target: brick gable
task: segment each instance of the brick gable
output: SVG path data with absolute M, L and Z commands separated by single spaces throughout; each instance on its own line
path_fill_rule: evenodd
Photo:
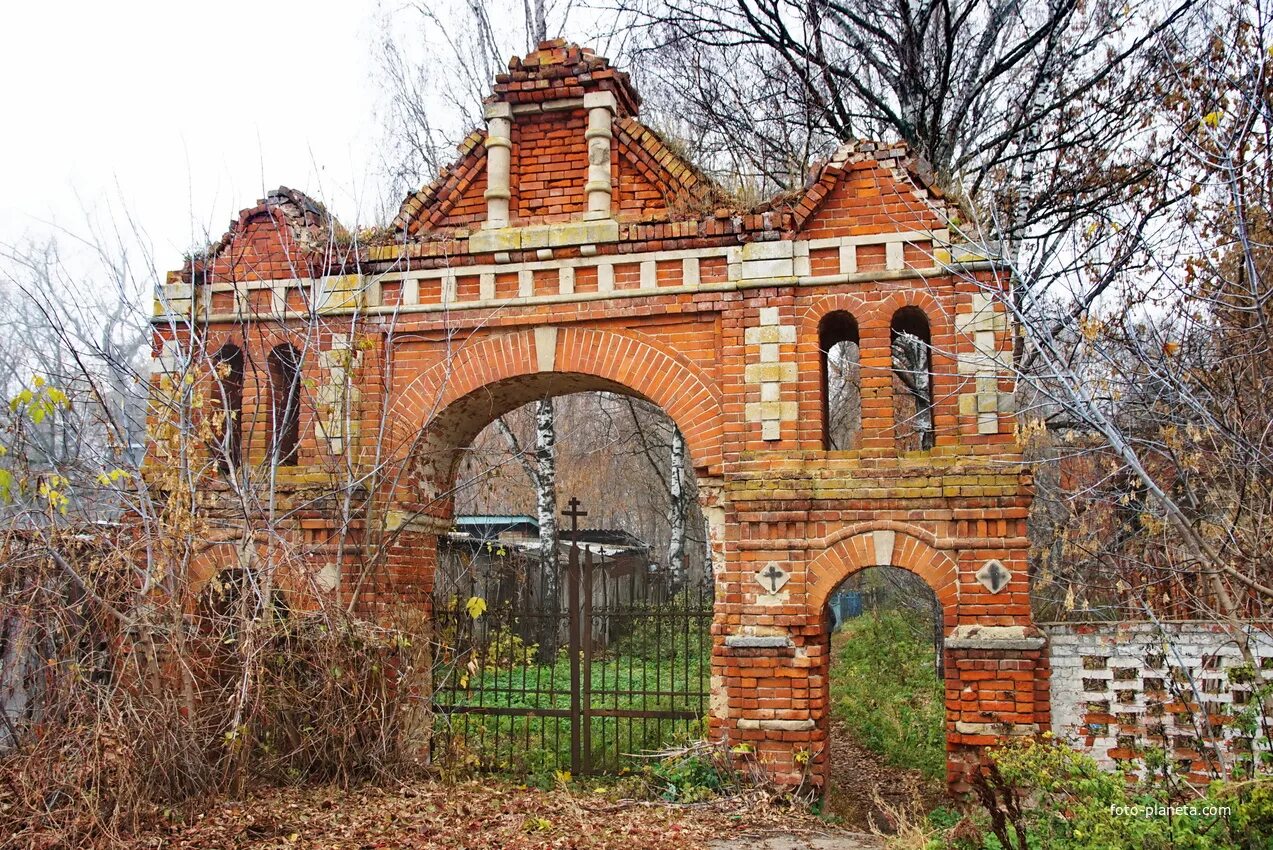
M 611 67 L 606 59 L 578 47 L 548 41 L 539 51 L 510 63 L 509 73 L 500 75 L 487 105 L 508 116 L 507 145 L 510 151 L 507 172 L 507 224 L 521 226 L 568 221 L 588 213 L 590 140 L 603 136 L 612 140 L 609 153 L 610 199 L 606 212 L 624 222 L 663 222 L 693 220 L 707 213 L 724 193 L 636 117 L 640 101 L 625 74 Z M 490 130 L 475 130 L 460 147 L 461 158 L 429 185 L 407 197 L 393 225 L 411 236 L 433 233 L 463 233 L 488 227 L 486 203 Z M 594 126 L 597 101 L 610 104 L 600 126 Z M 584 101 L 601 97 L 589 108 Z
M 475 130 L 459 145 L 460 159 L 442 171 L 432 183 L 409 196 L 404 202 L 392 225 L 395 230 L 404 230 L 410 235 L 441 228 L 468 227 L 481 221 L 485 213 L 484 193 L 486 188 L 484 132 Z
M 548 113 L 530 114 L 513 124 L 512 149 L 512 170 L 513 222 L 542 222 L 565 221 L 583 212 L 586 205 L 584 189 L 588 165 L 585 132 L 587 119 L 583 109 Z

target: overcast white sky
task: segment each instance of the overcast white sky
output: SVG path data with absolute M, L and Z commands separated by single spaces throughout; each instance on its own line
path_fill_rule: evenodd
M 376 201 L 374 146 L 380 134 L 373 117 L 370 38 L 376 21 L 373 2 L 266 0 L 219 0 L 215 3 L 72 0 L 5 4 L 0 35 L 0 244 L 42 237 L 58 226 L 83 233 L 85 208 L 99 218 L 122 214 L 121 203 L 149 235 L 160 270 L 177 267 L 184 249 L 223 232 L 233 214 L 281 183 L 324 199 L 347 225 L 372 217 Z

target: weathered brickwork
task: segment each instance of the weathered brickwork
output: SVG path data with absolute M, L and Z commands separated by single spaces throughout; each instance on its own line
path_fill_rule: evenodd
M 155 352 L 161 373 L 177 374 L 193 350 L 196 372 L 227 343 L 246 351 L 244 465 L 269 466 L 263 363 L 272 347 L 288 341 L 305 355 L 300 449 L 295 466 L 277 471 L 314 575 L 364 607 L 407 601 L 427 607 L 439 531 L 448 527 L 458 452 L 497 415 L 546 395 L 600 389 L 638 396 L 661 405 L 687 439 L 711 531 L 717 588 L 711 733 L 752 744 L 781 780 L 796 780 L 804 751 L 821 772 L 828 725 L 828 594 L 846 577 L 869 566 L 892 565 L 920 574 L 941 599 L 947 636 L 947 722 L 952 786 L 960 787 L 982 744 L 1049 725 L 1047 659 L 1028 607 L 1025 524 L 1031 489 L 1014 437 L 1006 362 L 1012 346 L 1000 299 L 1008 278 L 983 252 L 952 237 L 948 208 L 904 147 L 848 143 L 817 171 L 805 192 L 741 210 L 638 120 L 638 96 L 623 73 L 581 48 L 550 41 L 502 74 L 486 107 L 486 127 L 464 140 L 457 163 L 405 201 L 386 244 L 357 245 L 307 197 L 281 190 L 242 214 L 213 252 L 171 276 L 155 317 Z M 929 451 L 905 451 L 895 438 L 891 338 L 894 316 L 904 308 L 921 311 L 931 332 L 934 440 Z M 860 335 L 860 444 L 851 451 L 825 451 L 819 322 L 835 310 L 851 314 Z M 342 471 L 361 471 L 369 508 L 344 520 L 326 486 Z M 330 551 L 339 528 L 363 544 Z M 370 560 L 377 538 L 391 541 L 386 556 Z
M 1268 749 L 1257 741 L 1264 735 L 1243 733 L 1236 719 L 1249 712 L 1260 730 L 1267 728 L 1273 717 L 1262 716 L 1256 699 L 1252 699 L 1253 681 L 1248 672 L 1253 665 L 1273 670 L 1273 642 L 1266 631 L 1252 624 L 1247 634 L 1249 658 L 1225 629 L 1213 623 L 1170 622 L 1157 626 L 1151 623 L 1049 624 L 1043 627 L 1049 638 L 1054 733 L 1086 751 L 1108 768 L 1123 764 L 1143 770 L 1146 749 L 1163 750 L 1174 769 L 1201 784 L 1215 777 L 1217 768 Z

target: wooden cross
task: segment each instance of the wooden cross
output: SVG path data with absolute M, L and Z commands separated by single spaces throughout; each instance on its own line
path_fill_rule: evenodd
M 580 503 L 577 497 L 572 496 L 568 502 L 568 510 L 563 511 L 563 516 L 569 518 L 571 522 L 572 539 L 575 536 L 578 528 L 578 518 L 587 516 L 589 512 L 579 510 Z

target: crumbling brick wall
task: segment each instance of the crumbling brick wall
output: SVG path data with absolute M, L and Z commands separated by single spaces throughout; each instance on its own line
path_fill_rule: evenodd
M 1210 778 L 1219 763 L 1228 764 L 1263 746 L 1246 734 L 1234 727 L 1233 718 L 1245 712 L 1260 713 L 1251 696 L 1255 687 L 1248 670 L 1251 663 L 1227 629 L 1211 622 L 1169 622 L 1158 625 L 1151 623 L 1051 624 L 1042 626 L 1049 639 L 1053 732 L 1091 754 L 1103 766 L 1112 768 L 1123 762 L 1142 769 L 1147 748 L 1163 749 L 1176 770 L 1201 782 Z M 1247 625 L 1249 653 L 1265 678 L 1273 671 L 1273 623 Z M 1263 724 L 1273 723 L 1273 717 L 1265 717 Z

